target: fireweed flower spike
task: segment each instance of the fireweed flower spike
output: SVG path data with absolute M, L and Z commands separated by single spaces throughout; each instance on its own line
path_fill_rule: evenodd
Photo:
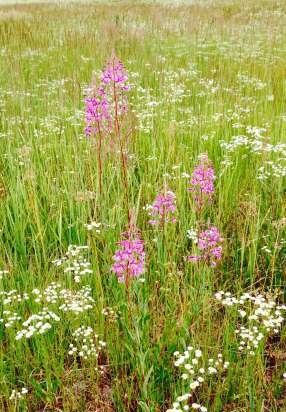
M 88 91 L 88 96 L 85 100 L 86 109 L 85 114 L 86 124 L 85 133 L 87 136 L 99 134 L 105 135 L 113 132 L 117 132 L 119 117 L 126 113 L 128 108 L 128 100 L 126 94 L 126 92 L 130 90 L 131 86 L 127 83 L 128 79 L 127 71 L 125 70 L 123 65 L 118 58 L 114 56 L 108 62 L 101 76 L 99 87 L 92 85 Z
M 130 224 L 128 230 L 122 234 L 122 240 L 117 243 L 119 247 L 116 251 L 113 257 L 114 263 L 111 269 L 117 276 L 119 282 L 126 283 L 127 287 L 130 279 L 131 278 L 138 277 L 144 273 L 145 267 L 145 262 L 144 241 L 141 239 L 139 231 L 136 226 Z
M 211 202 L 214 191 L 214 182 L 215 178 L 214 169 L 209 159 L 207 154 L 203 154 L 199 156 L 200 163 L 195 168 L 192 175 L 191 181 L 191 185 L 188 191 L 192 192 L 194 200 L 198 208 L 199 209 Z
M 105 91 L 103 87 L 96 88 L 91 88 L 91 95 L 85 99 L 85 117 L 86 121 L 85 134 L 88 137 L 92 136 L 97 137 L 96 144 L 97 142 L 98 177 L 99 185 L 99 192 L 102 193 L 102 147 L 104 140 L 109 133 L 110 135 L 112 128 L 112 122 L 109 105 L 108 98 Z
M 122 63 L 116 56 L 112 56 L 110 60 L 108 62 L 104 71 L 103 72 L 101 79 L 104 84 L 107 85 L 111 83 L 114 83 L 121 86 L 120 87 L 121 89 L 126 91 L 130 89 L 130 85 L 128 84 L 127 83 L 128 79 L 128 75 Z
M 148 205 L 145 209 L 149 211 L 149 215 L 153 218 L 148 222 L 152 225 L 161 225 L 167 222 L 175 223 L 176 219 L 175 215 L 177 210 L 176 203 L 176 196 L 172 191 L 168 190 L 163 193 L 159 193 L 156 197 L 152 205 Z
M 103 144 L 107 141 L 111 147 L 113 143 L 112 139 L 114 135 L 120 147 L 121 160 L 124 178 L 124 183 L 127 193 L 127 171 L 125 149 L 126 142 L 122 140 L 121 125 L 123 116 L 128 110 L 128 101 L 126 93 L 130 89 L 130 85 L 127 83 L 128 79 L 127 71 L 125 70 L 123 65 L 117 57 L 113 56 L 108 62 L 100 78 L 100 83 L 99 87 L 92 86 L 89 90 L 88 95 L 85 100 L 85 122 L 86 120 L 85 135 L 88 137 L 92 136 L 97 137 L 96 141 L 98 145 L 97 149 L 99 176 L 99 191 L 102 192 L 102 156 Z
M 123 143 L 121 133 L 121 124 L 123 115 L 128 111 L 128 101 L 126 93 L 130 90 L 131 87 L 128 83 L 128 74 L 120 60 L 114 55 L 107 63 L 101 77 L 101 81 L 104 89 L 108 97 L 109 103 L 110 101 L 109 108 L 113 123 L 113 127 L 115 135 L 119 141 L 120 145 L 124 144 Z
M 199 250 L 199 254 L 193 255 L 188 256 L 188 260 L 191 262 L 195 262 L 202 261 L 211 266 L 215 267 L 220 260 L 222 256 L 222 248 L 221 243 L 223 242 L 223 238 L 221 237 L 218 229 L 214 226 L 209 229 L 199 233 L 197 244 Z
M 86 136 L 105 134 L 110 132 L 112 127 L 111 122 L 111 117 L 109 104 L 108 97 L 104 88 L 101 87 L 97 88 L 90 88 L 90 96 L 85 99 L 85 103 L 86 107 L 85 112 L 86 125 L 85 132 Z
M 113 132 L 115 136 L 115 142 L 119 143 L 123 179 L 125 190 L 125 196 L 127 211 L 128 209 L 128 189 L 127 166 L 127 159 L 126 155 L 127 151 L 127 133 L 122 130 L 122 121 L 128 110 L 128 101 L 126 93 L 130 90 L 131 87 L 128 83 L 128 75 L 121 61 L 114 55 L 113 55 L 107 64 L 102 74 L 101 79 L 104 88 L 109 97 L 110 105 L 110 111 L 113 123 Z

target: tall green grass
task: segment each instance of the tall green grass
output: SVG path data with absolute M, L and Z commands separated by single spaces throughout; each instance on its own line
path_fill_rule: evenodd
M 266 127 L 265 142 L 286 142 L 285 73 L 286 8 L 283 1 L 234 1 L 175 7 L 126 2 L 110 5 L 75 4 L 65 5 L 41 4 L 0 6 L 1 205 L 0 212 L 1 245 L 0 262 L 10 272 L 0 282 L 0 290 L 31 293 L 34 288 L 42 290 L 55 280 L 69 287 L 66 275 L 52 264 L 53 260 L 63 256 L 70 244 L 89 245 L 89 258 L 95 273 L 88 279 L 96 307 L 79 318 L 68 315 L 44 335 L 25 340 L 15 341 L 16 326 L 7 329 L 0 323 L 0 411 L 151 411 L 165 411 L 180 392 L 180 381 L 173 365 L 173 352 L 191 344 L 202 349 L 205 357 L 213 357 L 220 351 L 231 364 L 225 377 L 202 388 L 198 399 L 212 411 L 286 411 L 283 362 L 285 358 L 285 329 L 274 339 L 270 339 L 254 358 L 237 354 L 236 330 L 237 316 L 229 317 L 213 299 L 213 294 L 220 289 L 233 292 L 283 290 L 285 282 L 285 178 L 272 176 L 266 180 L 257 179 L 258 169 L 269 160 L 282 164 L 274 153 L 257 155 L 242 147 L 227 155 L 233 160 L 231 166 L 225 167 L 226 152 L 220 145 L 221 140 L 229 142 L 233 136 L 245 134 L 245 126 Z M 134 128 L 130 146 L 131 158 L 128 173 L 131 206 L 136 210 L 137 224 L 146 243 L 147 264 L 144 283 L 133 281 L 130 308 L 127 303 L 125 290 L 110 271 L 115 245 L 127 223 L 118 157 L 109 158 L 104 165 L 103 195 L 98 198 L 96 152 L 94 144 L 83 136 L 84 120 L 84 88 L 89 84 L 93 70 L 100 70 L 113 49 L 124 63 L 134 84 L 130 98 Z M 187 179 L 180 176 L 183 171 L 191 175 L 199 154 L 206 151 L 213 162 L 217 176 L 215 201 L 205 214 L 204 219 L 218 226 L 225 240 L 223 262 L 215 269 L 193 266 L 184 259 L 190 252 L 186 231 L 197 224 Z M 82 324 L 91 326 L 108 344 L 99 361 L 103 373 L 97 373 L 97 361 L 73 362 L 67 354 L 72 332 Z M 150 227 L 144 206 L 151 203 L 166 181 L 176 194 L 179 217 L 176 227 L 168 227 L 164 234 Z M 23 320 L 42 308 L 30 299 L 13 306 Z M 19 402 L 9 400 L 11 390 L 28 387 L 29 394 Z M 239 72 L 266 84 L 262 89 L 238 80 Z M 84 225 L 92 220 L 106 224 L 100 233 L 88 232 Z M 102 309 L 111 306 L 118 315 L 115 321 L 104 317 Z M 152 113 L 150 126 L 138 127 L 147 112 Z M 154 109 L 147 105 L 151 100 L 160 103 Z M 182 86 L 185 90 L 178 98 L 178 91 Z M 272 250 L 266 254 L 264 245 Z

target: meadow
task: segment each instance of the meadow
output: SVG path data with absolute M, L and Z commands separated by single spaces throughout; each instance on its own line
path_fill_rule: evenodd
M 183 411 L 218 412 L 286 412 L 286 331 L 285 326 L 286 222 L 286 3 L 282 0 L 214 0 L 187 5 L 144 2 L 26 4 L 0 5 L 0 203 L 0 410 L 4 412 L 167 412 Z

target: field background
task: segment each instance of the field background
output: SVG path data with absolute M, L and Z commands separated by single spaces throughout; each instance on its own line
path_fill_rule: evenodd
M 254 356 L 238 354 L 235 330 L 240 321 L 236 312 L 227 313 L 213 297 L 219 289 L 236 295 L 246 291 L 276 294 L 282 302 L 285 283 L 285 200 L 286 148 L 263 150 L 267 144 L 285 144 L 286 120 L 286 2 L 277 0 L 232 1 L 189 5 L 136 4 L 132 1 L 115 4 L 33 4 L 1 5 L 0 10 L 0 152 L 0 228 L 1 232 L 0 267 L 8 271 L 0 280 L 1 302 L 0 318 L 19 316 L 9 328 L 0 323 L 0 411 L 90 411 L 152 412 L 166 411 L 181 392 L 180 378 L 173 364 L 173 352 L 190 344 L 201 349 L 206 359 L 221 353 L 230 364 L 228 371 L 220 379 L 205 383 L 196 398 L 212 412 L 239 412 L 286 411 L 286 390 L 282 375 L 286 370 L 286 336 L 284 327 L 274 336 L 265 338 Z M 130 95 L 132 134 L 129 150 L 129 202 L 136 211 L 137 224 L 145 241 L 146 255 L 145 282 L 133 281 L 129 304 L 124 290 L 110 270 L 116 245 L 127 224 L 118 156 L 108 158 L 104 165 L 104 192 L 99 198 L 97 187 L 97 159 L 94 141 L 84 137 L 84 90 L 91 81 L 92 73 L 100 71 L 114 50 L 124 64 L 133 85 Z M 81 288 L 51 262 L 65 254 L 69 244 L 89 246 L 88 258 L 92 264 L 93 274 L 88 276 L 83 284 L 90 284 L 94 307 L 78 316 L 68 312 L 46 334 L 16 341 L 16 334 L 25 319 L 41 310 L 42 305 L 31 298 L 33 288 L 43 292 L 51 282 L 58 281 L 65 287 L 75 291 Z M 224 258 L 217 268 L 193 265 L 185 261 L 191 246 L 186 231 L 198 224 L 186 174 L 191 175 L 199 154 L 207 152 L 217 175 L 215 200 L 203 218 L 219 227 L 224 239 Z M 144 206 L 151 203 L 165 184 L 177 194 L 178 223 L 162 232 L 150 227 Z M 98 360 L 74 361 L 67 354 L 73 331 L 82 325 L 90 325 L 107 344 Z M 262 150 L 253 150 L 255 143 L 235 144 L 232 137 L 242 135 L 261 144 Z M 21 401 L 9 400 L 12 390 L 29 389 Z M 100 232 L 88 231 L 84 225 L 92 221 L 101 223 Z M 21 297 L 8 303 L 3 300 L 12 289 Z M 102 311 L 110 306 L 115 314 L 106 317 Z M 52 310 L 61 313 L 55 303 Z

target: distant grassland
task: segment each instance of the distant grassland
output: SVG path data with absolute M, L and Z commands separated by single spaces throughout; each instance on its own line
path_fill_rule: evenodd
M 286 412 L 285 362 L 286 338 L 283 307 L 285 286 L 286 170 L 286 2 L 277 0 L 218 1 L 185 5 L 166 5 L 125 2 L 110 4 L 61 3 L 0 5 L 0 231 L 0 410 L 4 412 L 20 411 L 111 412 L 160 412 L 184 406 L 206 408 L 210 412 Z M 98 75 L 114 51 L 125 65 L 132 87 L 129 93 L 127 173 L 129 205 L 144 243 L 146 258 L 144 275 L 132 281 L 128 291 L 111 270 L 117 244 L 127 227 L 126 195 L 122 177 L 120 151 L 109 147 L 103 158 L 103 191 L 99 195 L 97 139 L 84 136 L 85 120 L 84 96 L 92 78 Z M 201 154 L 206 153 L 215 172 L 215 192 L 210 204 L 199 214 L 190 188 L 192 174 Z M 199 252 L 194 236 L 211 225 L 217 227 L 223 238 L 223 256 L 215 268 L 206 259 L 193 264 L 186 257 Z M 148 206 L 165 188 L 176 194 L 177 222 L 155 227 L 149 224 Z M 189 375 L 182 381 L 172 353 L 185 350 L 189 344 L 199 351 L 197 357 L 204 380 L 194 391 Z M 92 272 L 76 283 L 71 273 L 64 270 L 71 263 L 69 259 L 59 263 L 70 245 L 88 245 L 79 254 Z M 80 354 L 80 327 L 85 327 L 87 343 L 95 342 L 98 358 L 91 351 L 85 360 Z M 237 297 L 246 292 L 257 298 L 234 303 L 215 295 L 220 290 Z M 44 322 L 36 327 L 43 332 L 25 338 L 26 319 L 38 315 L 28 322 Z M 193 392 L 193 398 L 172 407 L 176 397 Z M 218 374 L 208 375 L 217 361 Z M 222 371 L 220 362 L 222 358 L 230 364 Z M 78 344 L 76 355 L 70 352 Z

